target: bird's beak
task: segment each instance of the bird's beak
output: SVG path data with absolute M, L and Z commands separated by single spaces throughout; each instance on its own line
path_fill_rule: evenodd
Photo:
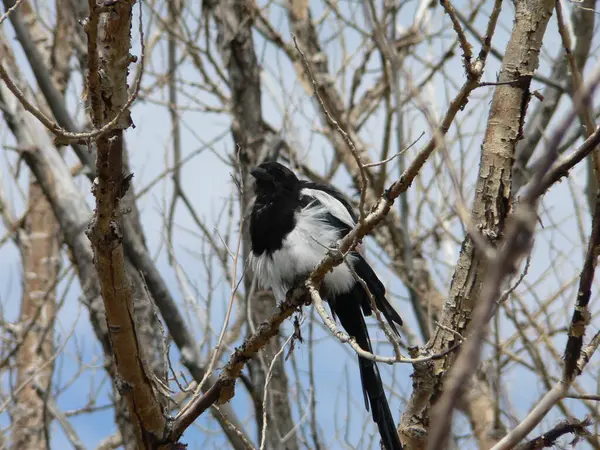
M 255 167 L 250 173 L 255 179 L 262 181 L 272 181 L 272 176 L 265 170 L 259 167 Z

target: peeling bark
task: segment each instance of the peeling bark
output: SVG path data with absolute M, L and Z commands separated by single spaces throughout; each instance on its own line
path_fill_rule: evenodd
M 50 362 L 53 352 L 53 326 L 55 310 L 56 288 L 60 259 L 58 248 L 58 229 L 51 206 L 46 200 L 39 185 L 32 179 L 29 186 L 29 202 L 30 208 L 25 225 L 25 231 L 20 235 L 19 243 L 23 260 L 23 297 L 21 305 L 20 322 L 25 332 L 16 356 L 17 375 L 16 386 L 26 385 L 16 396 L 14 408 L 11 412 L 13 420 L 12 444 L 14 449 L 23 449 L 27 448 L 43 450 L 49 448 L 50 443 L 46 439 L 49 426 L 44 399 L 39 396 L 34 386 L 41 386 L 46 393 L 49 389 L 52 376 L 53 366 Z
M 159 400 L 145 354 L 146 350 L 140 345 L 134 313 L 133 286 L 126 269 L 125 253 L 122 242 L 123 237 L 121 216 L 126 212 L 121 209 L 120 201 L 129 189 L 132 175 L 123 174 L 123 130 L 131 125 L 131 119 L 127 111 L 121 118 L 115 129 L 97 139 L 96 179 L 92 191 L 96 199 L 95 213 L 87 232 L 94 251 L 94 264 L 97 271 L 106 313 L 106 321 L 115 363 L 115 383 L 120 394 L 126 400 L 131 421 L 135 431 L 137 446 L 143 448 L 153 448 L 161 441 L 166 425 L 164 406 Z M 99 11 L 96 5 L 91 5 L 88 26 L 88 73 L 87 84 L 90 100 L 90 108 L 93 126 L 99 128 L 119 114 L 126 105 L 128 98 L 127 78 L 129 64 L 135 59 L 130 55 L 132 11 L 135 0 L 119 2 L 111 6 L 108 12 Z
M 497 81 L 510 84 L 498 85 L 495 89 L 482 148 L 478 176 L 470 219 L 492 246 L 497 246 L 503 234 L 505 221 L 510 208 L 511 196 L 512 167 L 517 143 L 522 137 L 524 121 L 530 97 L 529 88 L 532 76 L 539 64 L 539 54 L 544 34 L 554 6 L 554 0 L 539 0 L 531 2 L 516 2 L 516 19 Z M 487 269 L 484 258 L 477 249 L 471 237 L 467 235 L 464 240 L 451 284 L 449 296 L 445 303 L 439 326 L 425 348 L 421 349 L 421 355 L 435 354 L 447 350 L 457 344 L 457 333 L 464 336 L 467 332 L 473 310 L 479 297 Z M 450 354 L 442 361 L 434 362 L 434 382 L 426 384 L 427 392 L 415 388 L 402 419 L 401 431 L 405 439 L 411 443 L 409 449 L 426 448 L 430 426 L 429 411 L 443 390 L 444 375 L 454 361 L 455 355 Z M 415 365 L 415 377 L 420 373 L 419 363 Z M 479 430 L 493 436 L 495 430 Z

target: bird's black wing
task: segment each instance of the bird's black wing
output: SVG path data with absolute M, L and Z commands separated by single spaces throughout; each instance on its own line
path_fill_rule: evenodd
M 377 307 L 383 314 L 390 326 L 398 336 L 400 335 L 395 325 L 396 324 L 401 326 L 403 322 L 400 316 L 386 298 L 385 293 L 385 288 L 371 267 L 359 253 L 355 253 L 356 258 L 353 267 L 357 275 L 364 280 L 374 298 Z M 372 311 L 367 297 L 368 305 L 368 310 L 364 313 L 369 316 Z M 365 310 L 364 305 L 362 310 Z
M 358 359 L 366 408 L 371 411 L 373 419 L 377 424 L 385 450 L 401 450 L 402 446 L 398 437 L 394 419 L 388 404 L 379 371 L 374 361 L 359 357 Z M 339 230 L 340 237 L 347 235 L 356 224 L 357 218 L 352 206 L 341 193 L 329 186 L 302 181 L 301 204 L 303 208 L 322 207 L 320 220 Z M 351 290 L 327 299 L 334 317 L 338 318 L 342 326 L 349 335 L 353 337 L 362 349 L 372 353 L 372 348 L 364 316 L 372 314 L 371 299 L 358 281 Z M 394 322 L 401 326 L 402 320 L 386 299 L 384 286 L 368 263 L 358 251 L 353 251 L 351 255 L 352 266 L 357 276 L 363 280 L 373 297 L 377 308 L 381 311 L 393 330 L 398 333 Z
M 307 205 L 311 203 L 325 206 L 328 212 L 322 219 L 340 230 L 340 236 L 344 236 L 349 233 L 356 223 L 356 216 L 350 204 L 341 193 L 332 187 L 303 181 L 301 192 L 305 199 L 303 203 Z M 357 275 L 364 281 L 375 300 L 377 307 L 383 314 L 392 329 L 399 335 L 395 324 L 402 325 L 402 319 L 392 306 L 386 299 L 384 286 L 370 266 L 359 252 L 352 252 L 353 260 L 353 268 Z M 372 315 L 372 310 L 369 297 L 365 295 L 362 300 L 361 304 L 364 315 Z

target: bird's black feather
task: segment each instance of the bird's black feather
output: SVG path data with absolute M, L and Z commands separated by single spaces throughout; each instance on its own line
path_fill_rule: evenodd
M 384 447 L 388 450 L 401 450 L 402 446 L 397 433 L 395 421 L 388 404 L 379 371 L 375 362 L 358 356 L 358 360 L 366 408 L 371 410 L 373 420 L 377 424 Z M 361 348 L 372 353 L 372 349 L 367 327 L 361 311 L 361 304 L 364 300 L 365 292 L 358 286 L 348 293 L 337 296 L 332 306 L 343 327 L 350 336 L 354 338 Z
M 279 183 L 264 181 L 270 189 L 258 192 L 250 218 L 250 234 L 253 253 L 259 255 L 265 252 L 272 253 L 282 247 L 285 237 L 291 232 L 295 225 L 295 220 L 294 216 L 297 209 L 303 205 L 299 195 L 300 187 L 294 174 L 278 163 L 269 162 L 261 165 L 267 168 L 262 172 L 255 171 L 255 173 L 267 173 L 280 170 L 285 176 L 280 177 L 283 181 Z
M 361 255 L 358 255 L 353 267 L 357 275 L 364 280 L 374 298 L 377 308 L 383 314 L 390 326 L 399 337 L 399 333 L 395 325 L 395 324 L 402 325 L 403 321 L 399 315 L 386 298 L 385 293 L 385 288 L 369 264 L 364 259 Z

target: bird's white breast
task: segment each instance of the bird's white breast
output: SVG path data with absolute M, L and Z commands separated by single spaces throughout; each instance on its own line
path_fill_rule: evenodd
M 330 246 L 336 242 L 341 237 L 341 233 L 337 229 L 321 219 L 328 212 L 325 207 L 315 204 L 296 212 L 296 227 L 286 236 L 280 249 L 270 254 L 266 252 L 258 256 L 252 255 L 251 262 L 259 283 L 264 288 L 271 288 L 277 300 L 282 301 L 285 297 L 286 293 L 299 278 L 309 274 L 325 256 Z M 324 280 L 324 285 L 328 294 L 333 295 L 350 291 L 355 281 L 346 263 L 342 263 L 327 274 Z M 347 263 L 352 263 L 352 256 L 347 256 Z

